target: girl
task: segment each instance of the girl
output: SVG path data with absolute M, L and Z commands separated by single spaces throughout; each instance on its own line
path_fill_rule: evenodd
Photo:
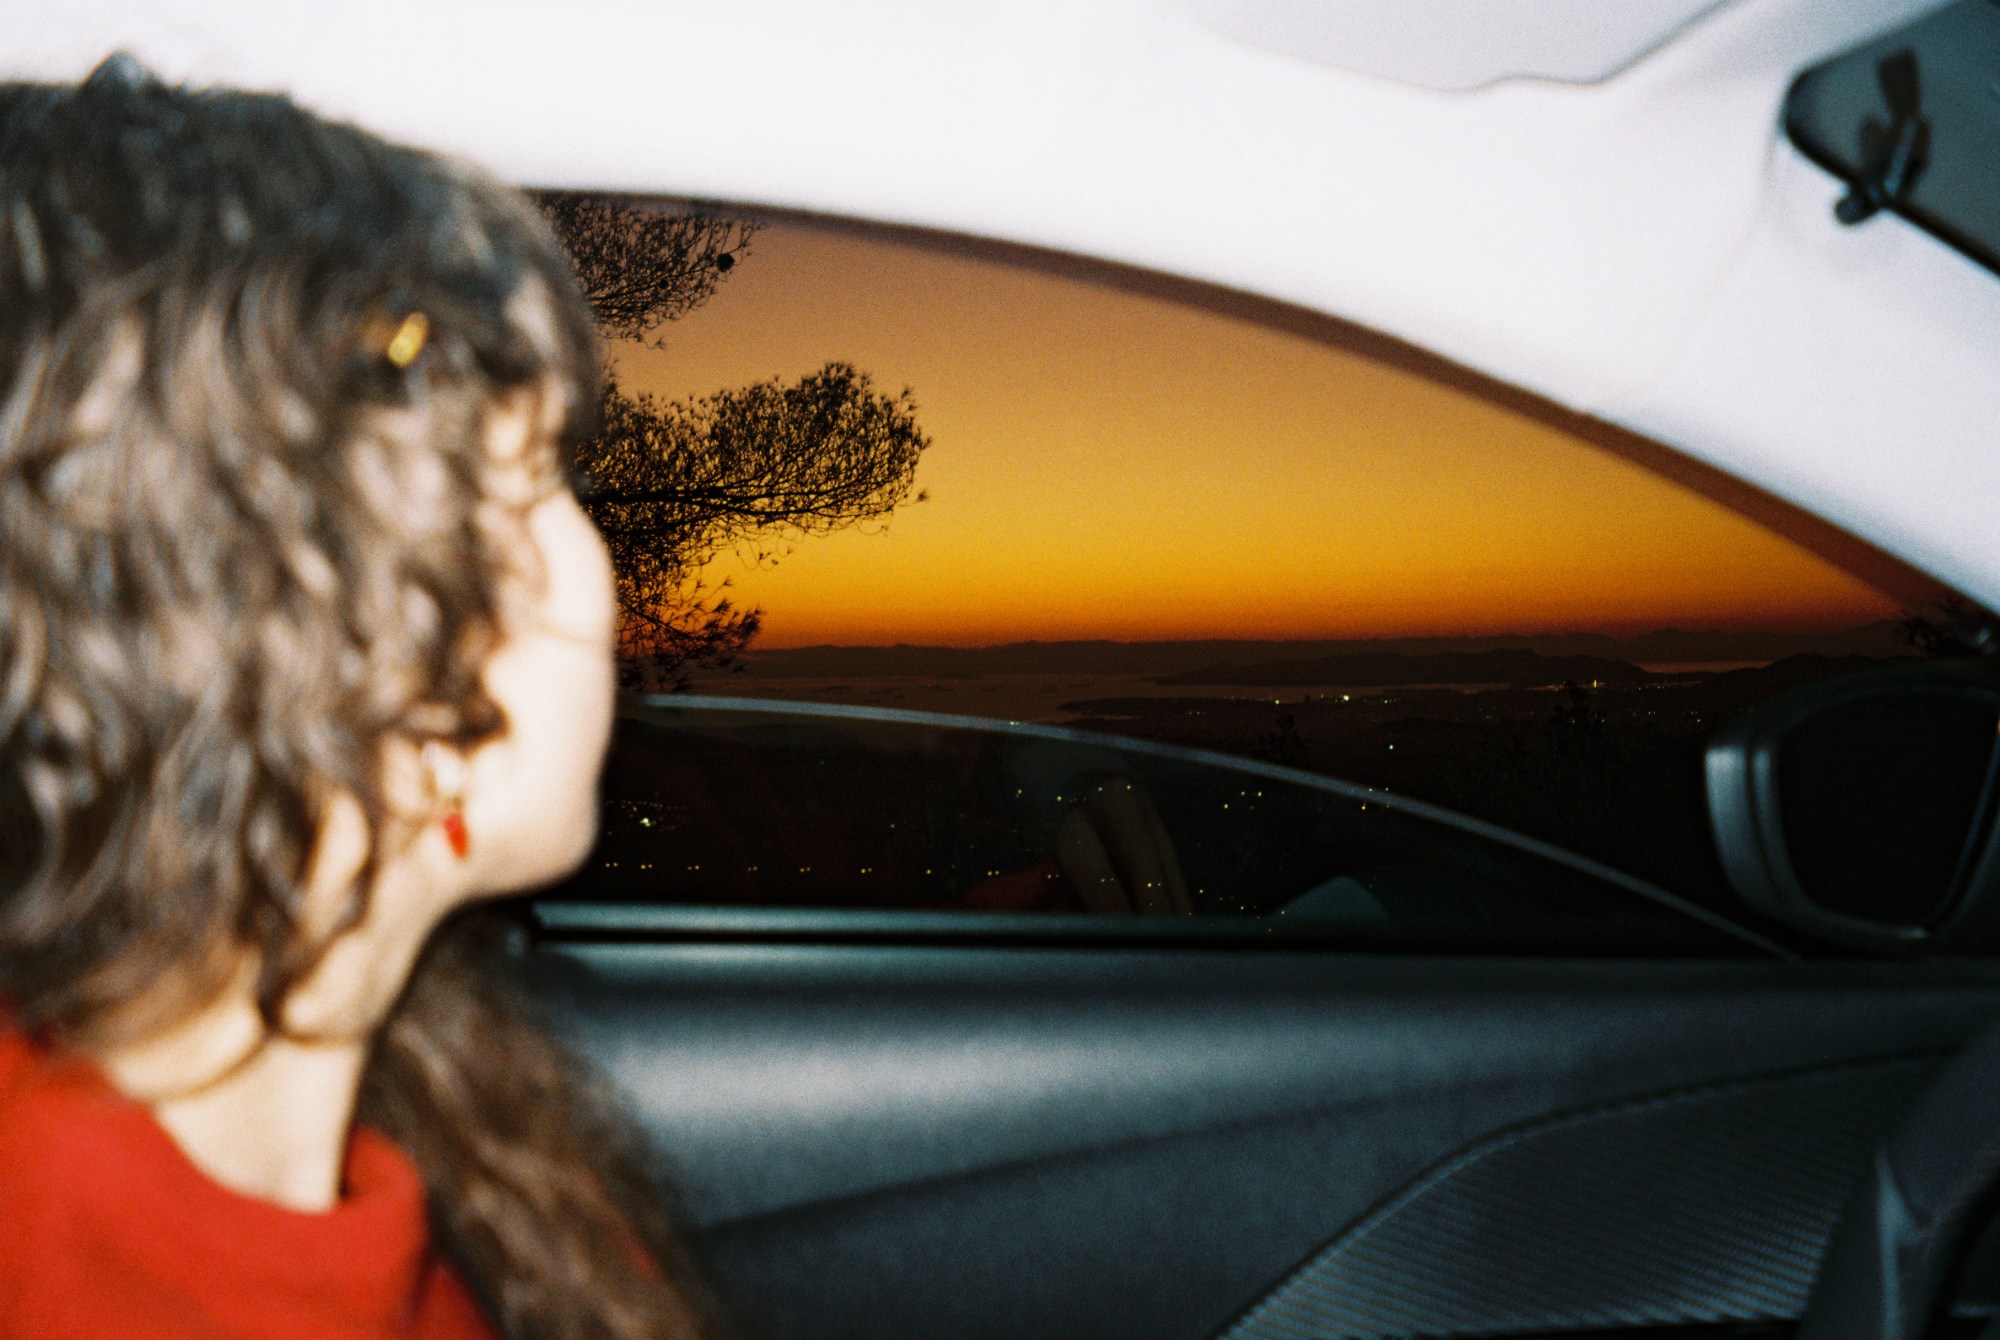
M 531 204 L 467 167 L 317 119 L 276 96 L 172 90 L 116 57 L 79 86 L 0 85 L 0 1003 L 0 1337 L 649 1337 L 711 1335 L 710 1307 L 644 1176 L 637 1142 L 577 1066 L 507 1000 L 468 905 L 562 877 L 588 850 L 612 705 L 612 589 L 604 546 L 565 486 L 562 462 L 597 404 L 595 335 L 565 259 Z

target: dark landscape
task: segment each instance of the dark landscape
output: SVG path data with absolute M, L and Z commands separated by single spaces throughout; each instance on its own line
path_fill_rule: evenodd
M 1829 633 L 1664 630 L 1621 639 L 1599 634 L 1313 642 L 1022 643 L 991 647 L 819 647 L 755 651 L 739 671 L 698 680 L 697 693 L 866 704 L 1050 723 L 1251 757 L 1355 781 L 1453 808 L 1568 848 L 1717 907 L 1733 906 L 1709 840 L 1701 770 L 1704 743 L 1717 724 L 1785 689 L 1912 651 L 1899 623 L 1886 621 Z

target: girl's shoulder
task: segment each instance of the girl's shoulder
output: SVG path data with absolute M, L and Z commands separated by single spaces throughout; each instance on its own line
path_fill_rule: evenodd
M 0 1029 L 0 1340 L 143 1334 L 161 1340 L 213 1340 L 217 1337 L 411 1337 L 415 1340 L 491 1340 L 492 1333 L 454 1273 L 431 1251 L 424 1187 L 401 1150 L 373 1132 L 358 1130 L 348 1152 L 349 1195 L 329 1213 L 299 1213 L 241 1195 L 212 1182 L 184 1157 L 146 1107 L 118 1092 L 93 1065 L 41 1047 L 14 1029 Z
M 106 1129 L 113 1114 L 97 1100 L 104 1081 L 89 1067 L 58 1059 L 15 1028 L 0 1028 L 0 1337 L 30 1334 L 16 1328 L 39 1310 L 37 1302 L 90 1287 L 90 1281 L 71 1277 L 76 1263 L 89 1250 L 86 1211 L 93 1184 L 101 1188 L 116 1159 L 116 1136 Z
M 57 1056 L 12 1026 L 0 1026 L 0 1222 L 16 1229 L 20 1217 L 4 1213 L 28 1208 L 24 1196 L 61 1183 L 72 1174 L 87 1176 L 99 1161 L 107 1125 L 116 1127 L 121 1112 L 100 1073 L 89 1063 Z
M 38 1069 L 47 1059 L 44 1051 L 24 1033 L 12 1025 L 4 1005 L 0 1005 L 0 1114 L 4 1114 L 8 1101 L 16 1089 L 34 1077 Z

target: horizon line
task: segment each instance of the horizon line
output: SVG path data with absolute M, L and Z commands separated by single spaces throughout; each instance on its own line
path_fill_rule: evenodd
M 1528 640 L 1588 637 L 1617 642 L 1664 635 L 1745 637 L 1752 636 L 1834 637 L 1902 623 L 1900 619 L 1884 618 L 1857 624 L 1820 628 L 1771 626 L 1690 628 L 1667 625 L 1624 634 L 1592 629 L 1543 630 L 1538 632 L 1381 634 L 1362 636 L 1325 635 L 1280 637 L 1194 636 L 1139 638 L 1019 638 L 1002 641 L 970 643 L 940 642 L 817 642 L 786 645 L 751 645 L 740 654 L 834 650 L 895 650 L 984 651 L 1024 647 L 1210 645 L 1277 645 L 1319 643 L 1378 643 L 1382 642 Z

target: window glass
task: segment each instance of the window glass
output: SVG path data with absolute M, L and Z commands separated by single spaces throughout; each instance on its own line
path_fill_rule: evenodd
M 607 775 L 605 829 L 579 897 L 626 904 L 670 901 L 713 907 L 857 908 L 1253 921 L 1274 935 L 1333 936 L 1453 949 L 1740 952 L 1756 944 L 1685 901 L 1506 830 L 1333 779 L 1087 731 L 808 704 L 667 697 L 629 706 Z
M 613 332 L 608 436 L 583 453 L 597 515 L 626 574 L 625 673 L 634 690 L 606 782 L 606 840 L 564 897 L 583 901 L 1249 918 L 1269 927 L 1383 924 L 1555 941 L 1589 923 L 1612 940 L 1701 938 L 1702 913 L 1741 918 L 1713 854 L 1702 793 L 1701 745 L 1716 722 L 1781 688 L 1871 658 L 1911 654 L 1910 608 L 1741 514 L 1493 397 L 1353 347 L 1097 277 L 865 230 L 731 222 L 705 290 L 661 319 Z

